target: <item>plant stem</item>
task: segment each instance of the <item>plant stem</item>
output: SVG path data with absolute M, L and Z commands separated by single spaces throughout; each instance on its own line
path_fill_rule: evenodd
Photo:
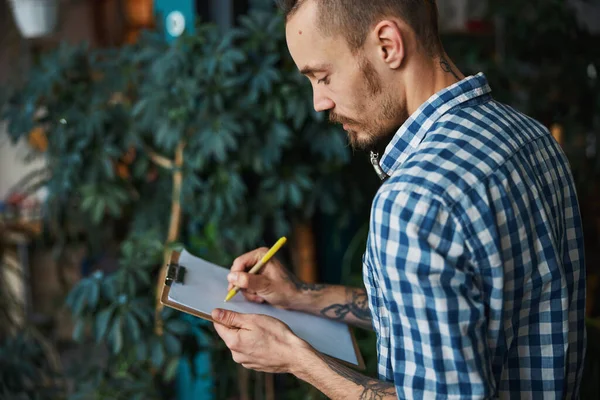
M 147 146 L 145 146 L 145 150 L 152 161 L 157 165 L 166 169 L 172 169 L 174 164 L 171 160 L 159 154 Z
M 182 141 L 177 145 L 174 162 L 147 149 L 151 159 L 158 165 L 166 168 L 171 166 L 172 170 L 173 181 L 171 207 L 169 227 L 166 243 L 167 244 L 177 241 L 179 235 L 181 216 L 181 189 L 183 176 L 182 172 L 183 160 L 183 151 L 186 143 Z M 170 251 L 165 247 L 163 258 L 163 262 L 161 266 L 157 284 L 156 302 L 155 309 L 155 331 L 158 336 L 162 335 L 163 331 L 163 322 L 161 316 L 161 312 L 163 307 L 160 301 L 161 290 L 158 290 L 164 282 L 166 275 L 166 270 L 170 257 Z

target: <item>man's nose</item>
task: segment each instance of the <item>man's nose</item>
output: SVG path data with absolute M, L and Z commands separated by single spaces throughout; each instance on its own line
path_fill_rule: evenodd
M 324 95 L 323 91 L 315 88 L 313 95 L 313 102 L 315 111 L 318 112 L 326 111 L 334 108 L 334 103 L 328 96 Z

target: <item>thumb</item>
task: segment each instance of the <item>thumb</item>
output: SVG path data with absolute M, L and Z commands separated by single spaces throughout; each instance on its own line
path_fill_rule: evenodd
M 212 311 L 211 315 L 214 321 L 229 327 L 242 329 L 245 322 L 244 315 L 233 311 L 221 309 L 217 308 Z

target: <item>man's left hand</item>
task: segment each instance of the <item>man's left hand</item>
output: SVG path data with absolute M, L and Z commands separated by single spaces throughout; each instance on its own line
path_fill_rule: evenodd
M 253 314 L 242 314 L 227 310 L 215 309 L 212 313 L 215 329 L 232 353 L 233 360 L 246 368 L 269 373 L 292 373 L 295 368 L 301 361 L 300 355 L 304 350 L 308 350 L 310 346 L 294 334 L 285 323 L 269 316 Z

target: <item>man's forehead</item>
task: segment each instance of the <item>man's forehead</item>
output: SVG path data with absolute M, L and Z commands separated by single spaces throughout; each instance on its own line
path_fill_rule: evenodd
M 339 48 L 339 44 L 340 38 L 330 35 L 326 35 L 318 28 L 317 7 L 315 1 L 306 1 L 289 19 L 286 24 L 286 38 L 290 52 L 299 69 L 323 69 L 332 62 L 336 52 Z
M 301 5 L 297 11 L 293 13 L 291 17 L 287 20 L 286 27 L 286 35 L 288 40 L 300 39 L 309 40 L 318 40 L 320 35 L 318 31 L 317 16 L 317 8 L 315 2 L 311 1 L 307 1 Z

